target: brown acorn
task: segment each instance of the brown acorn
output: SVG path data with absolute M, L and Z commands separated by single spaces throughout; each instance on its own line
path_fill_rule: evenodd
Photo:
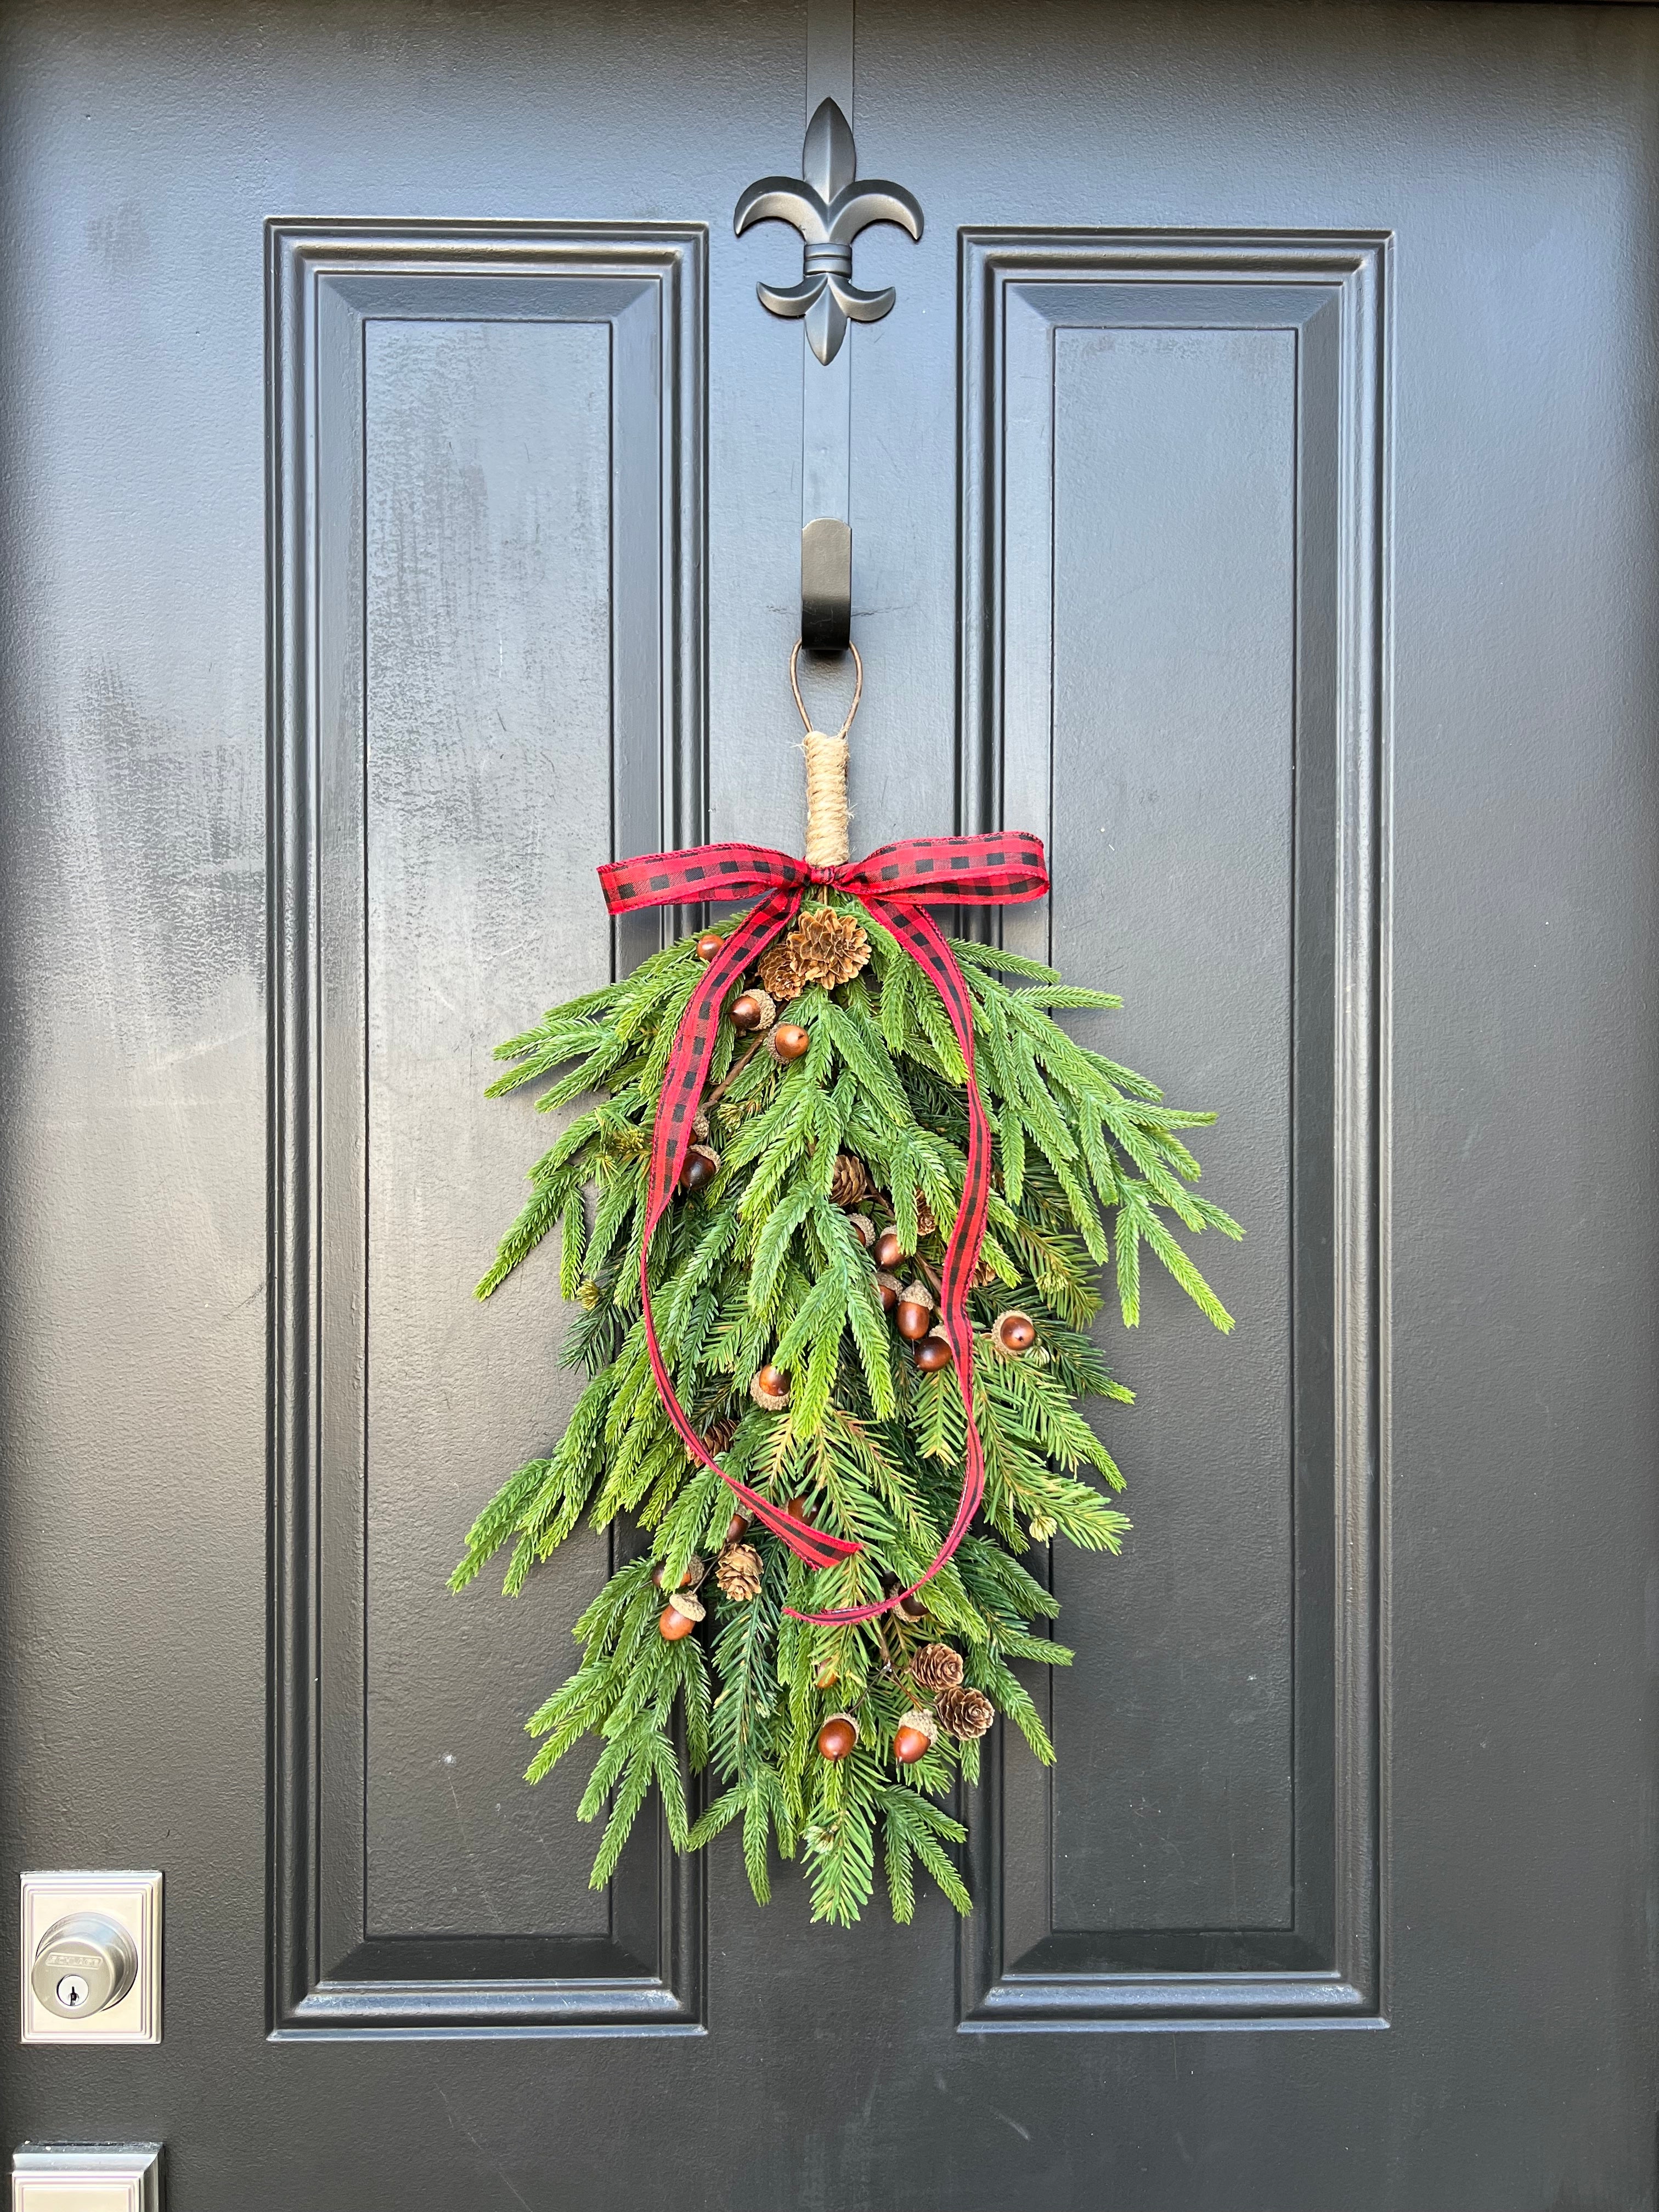
M 690 1195 L 707 1187 L 720 1171 L 720 1155 L 707 1145 L 694 1145 L 688 1151 L 679 1176 L 680 1186 Z
M 659 1617 L 659 1632 L 663 1640 L 670 1642 L 679 1640 L 692 1633 L 696 1625 L 695 1618 L 669 1605 Z
M 826 1659 L 818 1664 L 814 1674 L 814 1686 L 821 1690 L 831 1688 L 839 1678 L 839 1668 L 834 1659 Z
M 905 1254 L 896 1228 L 890 1225 L 883 1230 L 878 1237 L 873 1250 L 873 1256 L 878 1268 L 890 1271 L 895 1269 Z
M 921 1646 L 913 1656 L 910 1663 L 911 1676 L 917 1687 L 926 1692 L 934 1692 L 960 1684 L 963 1675 L 963 1662 L 960 1654 L 949 1645 L 934 1643 Z
M 781 1411 L 787 1405 L 790 1393 L 790 1377 L 770 1363 L 761 1368 L 751 1379 L 749 1388 L 750 1396 L 754 1402 L 769 1411 Z
M 831 1762 L 837 1761 L 849 1755 L 858 1741 L 858 1725 L 852 1716 L 842 1713 L 833 1716 L 823 1723 L 817 1736 L 817 1747 L 821 1756 Z
M 770 995 L 763 989 L 753 989 L 740 994 L 733 1002 L 730 1010 L 730 1018 L 735 1029 L 743 1034 L 753 1034 L 771 1026 L 776 1018 L 776 1006 Z
M 1029 1350 L 1036 1340 L 1036 1327 L 1029 1315 L 1019 1310 L 1009 1310 L 999 1316 L 990 1332 L 994 1349 L 1005 1357 L 1017 1357 Z
M 920 1621 L 925 1615 L 927 1609 L 925 1600 L 918 1591 L 902 1598 L 895 1609 L 900 1618 L 911 1622 Z
M 705 963 L 712 961 L 721 949 L 724 940 L 720 933 L 714 932 L 707 932 L 699 936 L 696 944 L 696 957 Z
M 878 1273 L 877 1281 L 884 1310 L 891 1315 L 896 1306 L 901 1287 L 897 1275 L 887 1271 Z
M 916 1707 L 904 1714 L 894 1737 L 892 1747 L 895 1759 L 900 1764 L 913 1764 L 925 1757 L 937 1739 L 938 1727 L 932 1713 Z
M 907 1340 L 916 1342 L 927 1336 L 933 1325 L 933 1300 L 931 1291 L 926 1283 L 913 1281 L 901 1287 L 897 1297 L 896 1316 L 898 1331 Z
M 875 1232 L 873 1224 L 865 1214 L 850 1212 L 847 1216 L 848 1224 L 860 1243 L 867 1249 L 874 1241 Z
M 679 1578 L 673 1587 L 676 1590 L 687 1595 L 696 1590 L 703 1581 L 707 1571 L 705 1563 L 699 1555 L 693 1553 L 689 1559 Z M 654 1586 L 662 1589 L 665 1563 L 659 1562 L 652 1570 L 650 1579 Z
M 934 1326 L 918 1345 L 915 1355 L 915 1364 L 919 1370 L 928 1373 L 941 1371 L 952 1364 L 954 1354 L 949 1340 L 942 1327 Z
M 739 1510 L 733 1512 L 728 1522 L 724 1540 L 725 1545 L 729 1546 L 739 1540 L 749 1530 L 752 1524 L 750 1516 Z
M 938 1723 L 946 1733 L 959 1741 L 973 1741 L 986 1735 L 996 1717 L 996 1709 L 991 1699 L 978 1689 L 959 1684 L 945 1686 L 937 1692 L 934 1703 Z
M 799 1060 L 807 1052 L 811 1041 L 809 1034 L 801 1025 L 792 1024 L 778 1024 L 769 1031 L 769 1048 L 775 1058 L 786 1063 Z

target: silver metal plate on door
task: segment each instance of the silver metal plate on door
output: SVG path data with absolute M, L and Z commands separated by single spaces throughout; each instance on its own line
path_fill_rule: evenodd
M 161 1875 L 151 1871 L 23 1873 L 21 1923 L 22 2043 L 155 2043 L 161 2040 Z
M 43 2146 L 25 2143 L 13 2155 L 11 2212 L 161 2212 L 161 2147 L 158 2144 L 90 2148 Z

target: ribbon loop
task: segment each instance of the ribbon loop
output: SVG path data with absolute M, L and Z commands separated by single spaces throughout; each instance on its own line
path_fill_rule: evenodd
M 861 1545 L 817 1528 L 734 1477 L 713 1457 L 680 1405 L 657 1340 L 650 1299 L 649 1255 L 654 1231 L 674 1195 L 714 1048 L 725 995 L 764 948 L 793 922 L 809 886 L 834 887 L 858 899 L 918 963 L 940 996 L 964 1064 L 969 1125 L 963 1196 L 944 1255 L 940 1280 L 941 1326 L 951 1346 L 966 1417 L 965 1465 L 961 1497 L 950 1529 L 926 1571 L 913 1584 L 869 1604 L 793 1617 L 823 1626 L 875 1619 L 925 1586 L 952 1558 L 984 1493 L 983 1451 L 973 1412 L 973 1334 L 966 1302 L 983 1242 L 990 1178 L 990 1134 L 975 1073 L 971 1000 L 957 959 L 923 905 L 1025 903 L 1047 893 L 1048 880 L 1042 841 L 1029 832 L 999 832 L 974 836 L 902 841 L 879 848 L 858 862 L 824 869 L 769 848 L 731 842 L 604 864 L 598 872 L 612 915 L 654 906 L 757 896 L 761 900 L 729 934 L 700 979 L 681 1020 L 657 1105 L 641 1256 L 641 1309 L 653 1377 L 676 1431 L 698 1463 L 714 1469 L 753 1515 L 814 1569 L 824 1568 L 861 1553 Z

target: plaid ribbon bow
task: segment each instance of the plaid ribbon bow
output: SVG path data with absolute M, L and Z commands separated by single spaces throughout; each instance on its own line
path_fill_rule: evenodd
M 857 898 L 914 957 L 940 994 L 965 1065 L 969 1127 L 963 1200 L 949 1237 L 941 1272 L 941 1319 L 951 1350 L 967 1419 L 964 1479 L 955 1518 L 934 1559 L 915 1583 L 877 1602 L 793 1617 L 822 1626 L 863 1620 L 889 1611 L 933 1578 L 952 1557 L 978 1505 L 984 1489 L 983 1451 L 972 1411 L 973 1334 L 965 1304 L 984 1236 L 990 1173 L 990 1136 L 975 1075 L 971 1005 L 957 962 L 921 903 L 975 905 L 1027 902 L 1047 893 L 1048 880 L 1042 841 L 1028 832 L 901 841 L 842 866 L 817 867 L 780 852 L 746 844 L 716 844 L 604 865 L 598 870 L 611 915 L 666 904 L 757 896 L 760 900 L 710 961 L 684 1016 L 665 1077 L 655 1120 L 641 1268 L 642 1310 L 653 1375 L 675 1428 L 697 1462 L 714 1468 L 752 1514 L 816 1570 L 860 1553 L 860 1544 L 823 1532 L 732 1476 L 713 1458 L 678 1401 L 658 1344 L 650 1304 L 648 1257 L 654 1229 L 671 1202 L 690 1145 L 726 993 L 769 943 L 794 921 L 810 887 L 828 885 Z

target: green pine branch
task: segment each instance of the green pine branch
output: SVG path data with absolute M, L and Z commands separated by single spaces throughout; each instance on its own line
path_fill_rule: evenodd
M 852 1212 L 898 1235 L 902 1279 L 935 1281 L 964 1184 L 968 1125 L 962 1059 L 941 1002 L 908 953 L 854 902 L 830 894 L 868 936 L 871 965 L 832 991 L 811 985 L 787 1008 L 810 1039 L 804 1056 L 785 1063 L 721 1022 L 713 1053 L 708 1137 L 720 1166 L 702 1191 L 676 1204 L 653 1237 L 649 1265 L 659 1345 L 681 1401 L 705 1435 L 721 1424 L 723 1466 L 863 1548 L 838 1566 L 814 1574 L 762 1527 L 739 1530 L 761 1562 L 758 1593 L 726 1595 L 712 1568 L 732 1511 L 726 1486 L 687 1450 L 666 1415 L 647 1361 L 638 1282 L 652 1127 L 677 1025 L 702 971 L 692 943 L 669 945 L 620 981 L 574 999 L 499 1048 L 495 1097 L 526 1092 L 543 1111 L 577 1109 L 532 1168 L 529 1195 L 477 1289 L 488 1297 L 550 1236 L 559 1243 L 559 1291 L 574 1306 L 560 1356 L 588 1376 L 562 1435 L 514 1474 L 474 1520 L 451 1586 L 461 1590 L 503 1551 L 510 1593 L 579 1528 L 630 1522 L 648 1548 L 616 1570 L 576 1623 L 577 1666 L 530 1718 L 534 1782 L 585 1739 L 596 1747 L 578 1816 L 603 1825 L 591 1880 L 608 1883 L 653 1798 L 675 1849 L 700 1850 L 734 1830 L 755 1896 L 766 1902 L 777 1862 L 803 1856 L 813 1917 L 844 1926 L 860 1917 L 880 1875 L 896 1920 L 914 1916 L 919 1870 L 963 1913 L 971 1906 L 955 1855 L 964 1832 L 945 1801 L 979 1779 L 980 1745 L 940 1730 L 924 1759 L 902 1767 L 891 1747 L 908 1711 L 931 1700 L 908 1672 L 922 1644 L 945 1642 L 961 1655 L 965 1677 L 1048 1762 L 1054 1754 L 1019 1666 L 1069 1664 L 1073 1655 L 1047 1632 L 1059 1607 L 1022 1555 L 1048 1540 L 1116 1554 L 1129 1530 L 1115 1450 L 1133 1397 L 1107 1357 L 1099 1278 L 1110 1267 L 1122 1326 L 1139 1323 L 1143 1251 L 1222 1329 L 1232 1321 L 1182 1240 L 1239 1224 L 1194 1188 L 1200 1170 L 1188 1137 L 1213 1117 L 1167 1104 L 1156 1084 L 1078 1042 L 1054 1017 L 1120 1002 L 994 946 L 956 942 L 972 1006 L 978 1079 L 994 1135 L 986 1265 L 970 1302 L 977 1343 L 975 1401 L 988 1474 L 982 1511 L 951 1562 L 924 1585 L 920 1617 L 815 1626 L 790 1616 L 872 1600 L 924 1574 L 955 1510 L 966 1453 L 966 1424 L 955 1373 L 922 1374 L 884 1307 L 876 1264 Z M 692 1635 L 664 1637 L 665 1593 L 694 1579 L 708 1617 Z M 854 1208 L 833 1201 L 839 1156 L 861 1159 L 876 1188 Z M 819 1755 L 818 1732 L 838 1712 L 856 1720 L 858 1747 L 839 1761 Z M 990 1333 L 1011 1309 L 1030 1316 L 1037 1341 L 1002 1358 Z M 781 1413 L 753 1403 L 748 1385 L 763 1364 L 791 1377 Z M 708 1808 L 692 1822 L 686 1779 L 707 1769 L 714 1779 Z

